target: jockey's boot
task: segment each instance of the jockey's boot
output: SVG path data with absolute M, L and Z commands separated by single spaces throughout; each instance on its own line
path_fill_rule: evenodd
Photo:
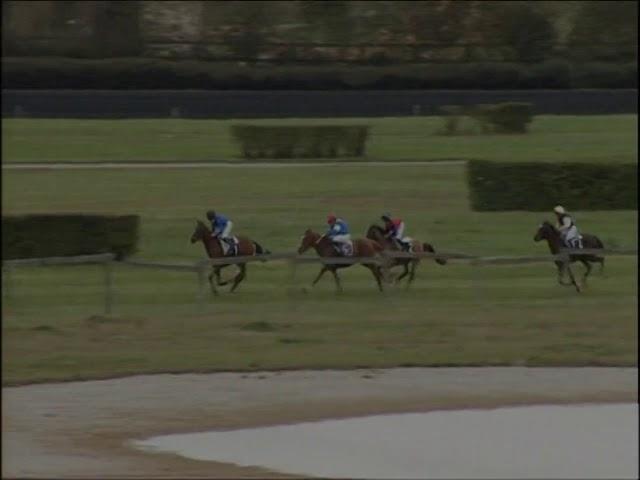
M 225 239 L 224 241 L 226 242 L 229 248 L 227 253 L 226 256 L 236 256 L 237 254 L 237 247 L 233 239 Z

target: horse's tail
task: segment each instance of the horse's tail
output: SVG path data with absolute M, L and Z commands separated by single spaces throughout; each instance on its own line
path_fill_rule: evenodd
M 269 250 L 265 249 L 259 244 L 257 242 L 253 241 L 253 242 L 255 249 L 255 254 L 258 255 L 269 255 L 271 252 Z
M 427 243 L 423 243 L 423 249 L 425 252 L 436 253 L 434 248 L 431 244 Z M 441 265 L 445 265 L 447 263 L 446 259 L 442 258 L 435 257 L 435 261 L 439 264 Z

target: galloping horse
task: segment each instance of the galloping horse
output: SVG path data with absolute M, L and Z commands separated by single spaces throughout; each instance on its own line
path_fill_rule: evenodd
M 549 249 L 552 255 L 558 254 L 565 246 L 560 233 L 550 222 L 544 221 L 539 227 L 534 237 L 534 241 L 538 242 L 544 239 L 548 242 Z M 592 269 L 590 263 L 600 263 L 600 271 L 602 274 L 604 267 L 604 257 L 600 255 L 591 254 L 589 255 L 569 255 L 569 263 L 579 261 L 585 265 L 586 270 L 583 276 L 583 283 L 586 284 L 586 280 Z M 574 285 L 577 291 L 580 292 L 580 287 L 575 280 L 572 272 L 567 263 L 557 259 L 555 262 L 558 270 L 558 282 L 562 285 L 568 286 Z M 584 248 L 593 249 L 604 249 L 603 243 L 597 236 L 589 234 L 582 234 L 582 243 Z M 564 275 L 567 269 L 572 283 L 563 283 Z
M 407 287 L 411 284 L 415 277 L 415 271 L 417 266 L 420 262 L 420 258 L 392 258 L 391 267 L 396 266 L 403 266 L 405 271 L 395 279 L 396 283 L 400 282 L 405 276 L 409 275 L 407 283 Z M 370 226 L 367 232 L 366 237 L 379 243 L 383 246 L 385 250 L 394 251 L 399 251 L 398 245 L 391 238 L 385 238 L 384 229 L 376 224 Z M 413 253 L 418 253 L 429 252 L 435 254 L 435 250 L 432 245 L 412 239 L 411 246 Z M 445 265 L 447 260 L 435 257 L 436 262 L 441 265 Z
M 318 255 L 323 258 L 328 257 L 343 257 L 336 250 L 330 238 L 308 229 L 305 232 L 298 250 L 298 254 L 302 254 L 310 248 L 313 247 Z M 383 248 L 380 244 L 369 239 L 355 239 L 353 242 L 353 257 L 378 257 Z M 338 269 L 352 266 L 355 263 L 337 263 L 335 264 L 324 264 L 322 268 L 312 284 L 313 287 L 320 279 L 325 272 L 330 271 L 334 277 L 338 292 L 343 291 L 337 271 Z M 369 269 L 375 277 L 379 290 L 383 292 L 381 267 L 375 263 L 371 263 L 361 262 L 363 266 Z
M 211 236 L 211 230 L 201 221 L 197 221 L 196 229 L 191 237 L 191 244 L 201 240 L 209 258 L 220 258 L 225 257 L 220 240 Z M 237 236 L 238 243 L 237 252 L 237 256 L 252 256 L 256 255 L 269 254 L 270 252 L 262 248 L 258 243 L 243 236 Z M 220 286 L 228 285 L 229 281 L 222 281 L 220 274 L 221 270 L 231 264 L 213 266 L 213 271 L 208 277 L 212 289 L 212 293 L 217 294 L 214 286 L 212 276 L 216 275 L 217 284 Z M 239 272 L 233 279 L 233 284 L 229 292 L 234 292 L 239 283 L 245 279 L 246 275 L 246 262 L 237 264 Z

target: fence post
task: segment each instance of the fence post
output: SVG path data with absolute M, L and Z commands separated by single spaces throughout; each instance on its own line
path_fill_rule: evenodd
M 103 263 L 104 270 L 105 292 L 105 315 L 111 315 L 112 311 L 113 297 L 112 267 L 112 261 L 108 260 Z

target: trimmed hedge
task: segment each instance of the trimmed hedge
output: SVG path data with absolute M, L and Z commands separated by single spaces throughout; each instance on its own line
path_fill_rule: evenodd
M 637 88 L 637 62 L 620 64 L 588 63 L 577 64 L 556 60 L 534 64 L 502 63 L 415 64 L 385 66 L 333 65 L 276 65 L 272 64 L 242 65 L 235 63 L 192 61 L 177 61 L 143 58 L 113 58 L 94 60 L 54 57 L 10 57 L 2 59 L 2 83 L 4 89 L 198 89 L 225 90 L 282 90 L 417 89 L 562 89 L 589 88 Z
M 573 211 L 588 210 L 637 210 L 637 164 L 625 164 L 609 165 L 582 163 L 514 163 L 473 160 L 467 164 L 467 178 L 472 209 L 476 211 L 551 211 L 554 206 L 560 204 Z
M 307 126 L 268 126 L 246 125 L 233 125 L 230 132 L 240 147 L 242 156 L 247 159 L 270 159 L 360 157 L 364 155 L 369 126 L 353 125 Z
M 104 253 L 115 253 L 120 259 L 134 253 L 137 247 L 139 224 L 139 217 L 135 215 L 119 216 L 84 215 L 65 214 L 43 215 L 36 214 L 21 216 L 2 216 L 2 249 L 3 259 L 41 258 L 59 256 L 69 256 Z

